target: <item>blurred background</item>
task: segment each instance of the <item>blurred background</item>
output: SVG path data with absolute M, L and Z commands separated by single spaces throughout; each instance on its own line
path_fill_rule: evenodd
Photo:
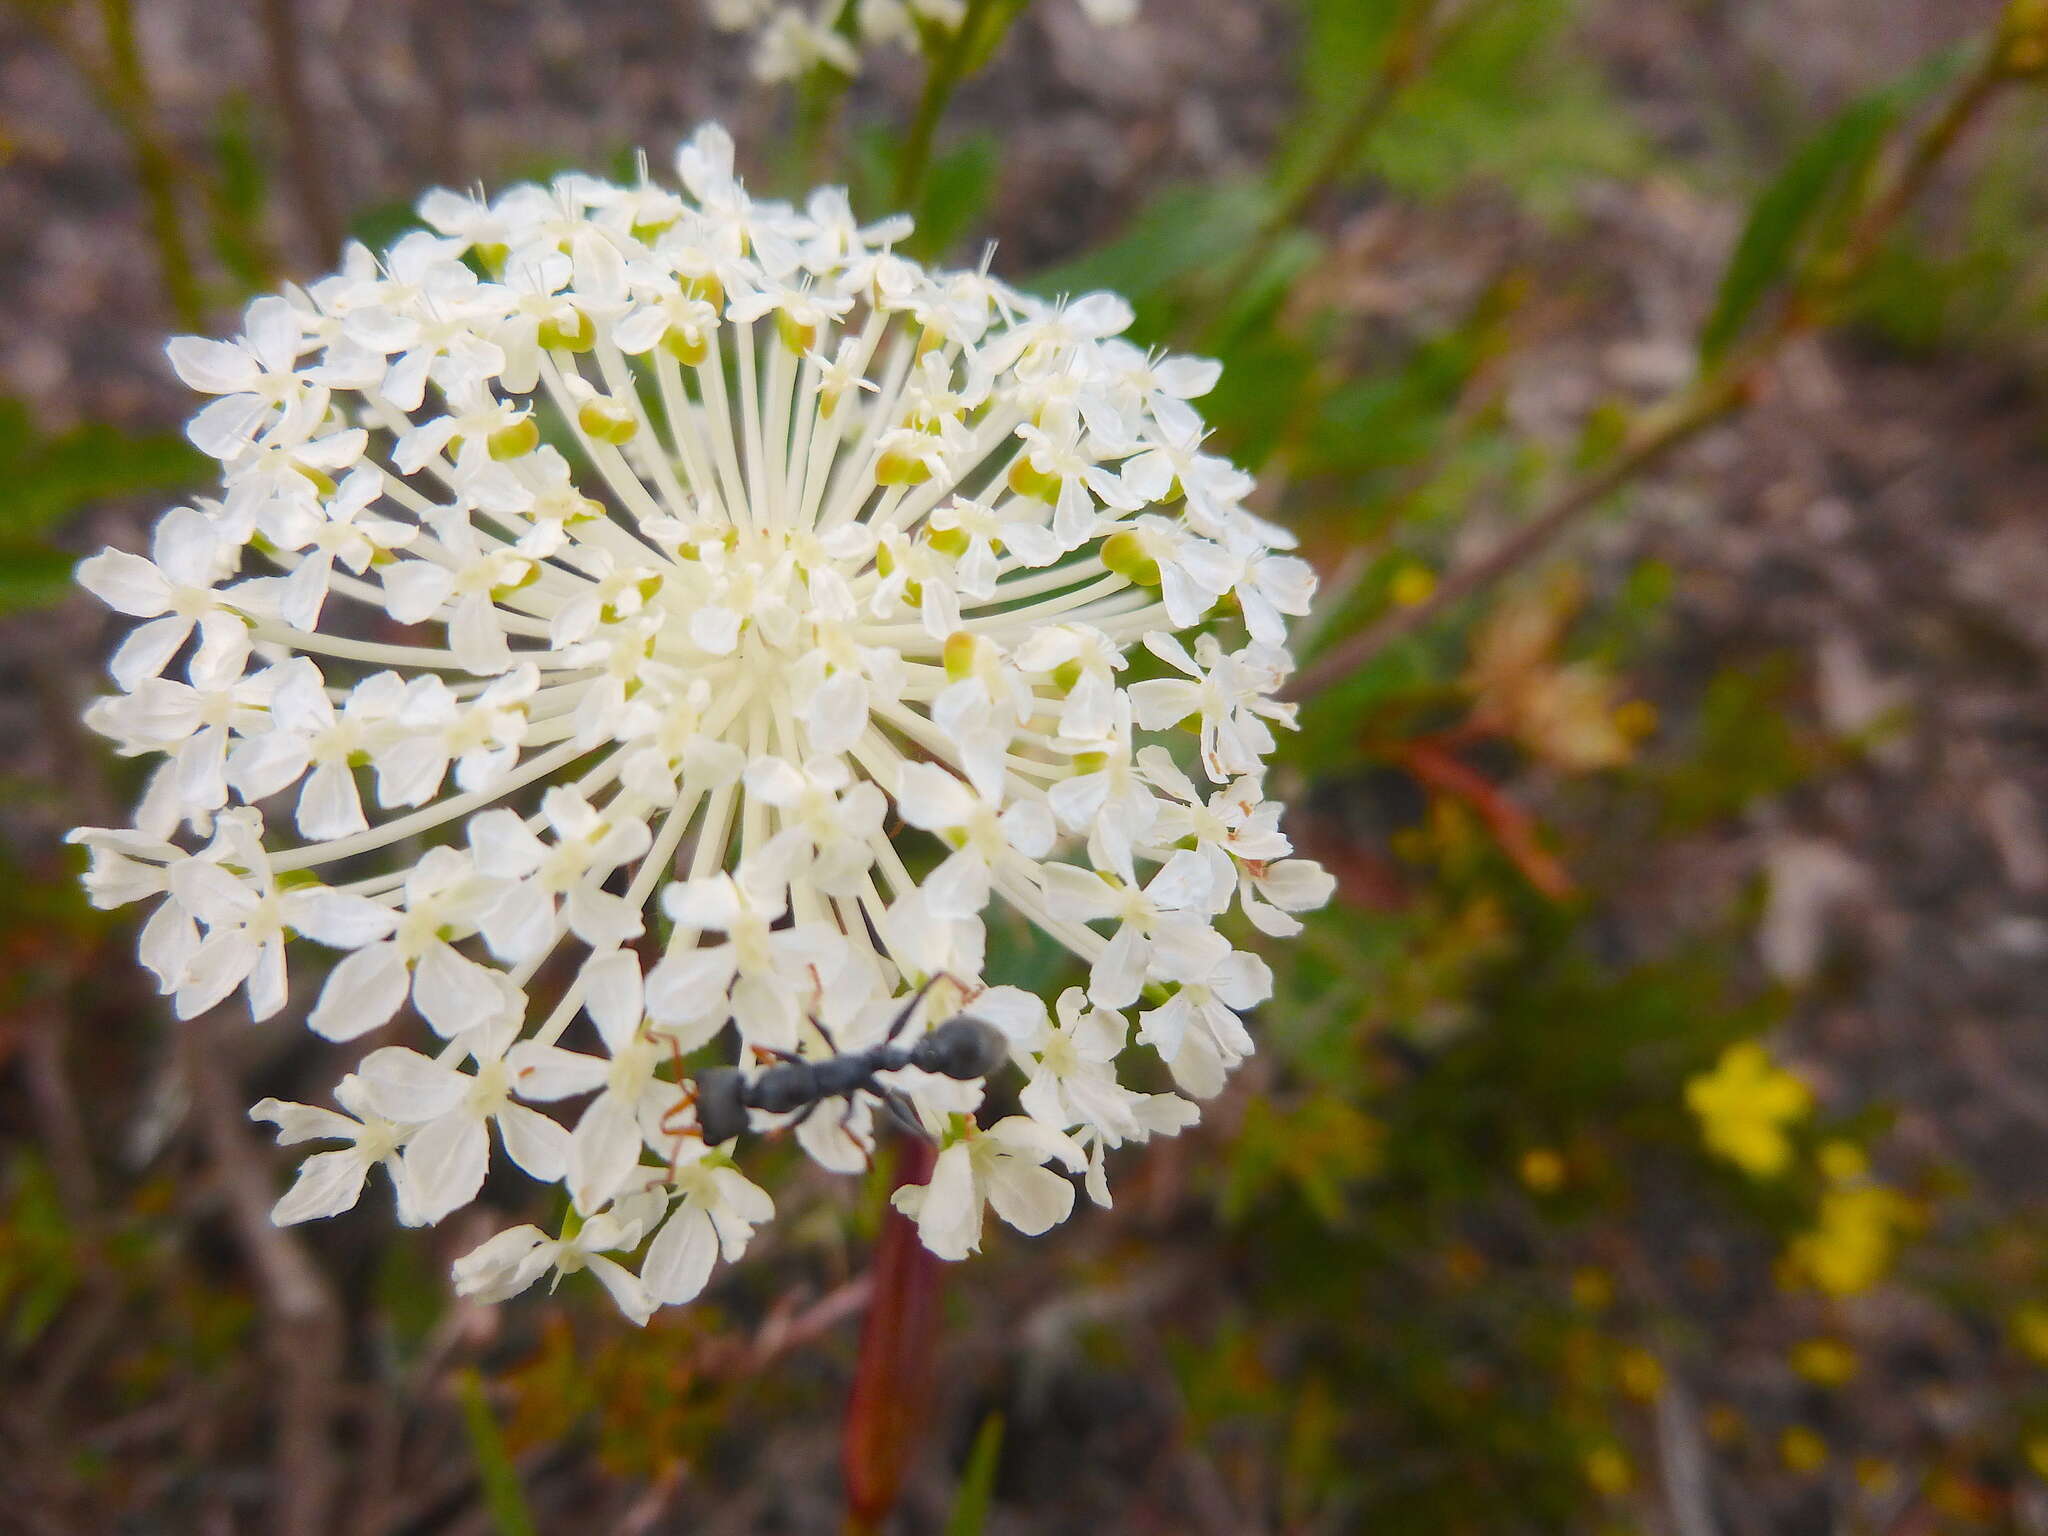
M 1251 1061 L 1193 1134 L 1126 1151 L 1116 1205 L 949 1269 L 936 1398 L 894 1528 L 906 1532 L 1915 1533 L 2048 1530 L 2048 718 L 2048 92 L 2048 18 L 2024 0 L 1148 0 L 1128 28 L 1099 30 L 1068 0 L 1037 0 L 940 123 L 915 246 L 1050 293 L 1110 285 L 1138 301 L 1139 336 L 1226 360 L 1205 415 L 1324 573 L 1302 721 L 1279 770 L 1297 844 L 1339 874 L 1339 901 L 1269 955 L 1279 979 Z M 101 544 L 141 548 L 155 513 L 204 483 L 163 338 L 232 330 L 249 295 L 330 269 L 346 237 L 389 241 L 419 190 L 658 162 L 701 119 L 728 123 L 755 191 L 845 180 L 864 215 L 885 212 L 925 68 L 912 54 L 872 54 L 849 89 L 765 88 L 693 0 L 6 0 L 0 6 L 0 672 L 0 1529 L 37 1533 L 828 1532 L 839 1529 L 838 1439 L 884 1182 L 831 1180 L 786 1149 L 766 1159 L 781 1217 L 701 1301 L 634 1330 L 582 1277 L 493 1309 L 453 1300 L 446 1266 L 517 1207 L 405 1232 L 379 1207 L 284 1232 L 266 1222 L 286 1165 L 242 1115 L 255 1096 L 314 1097 L 343 1060 L 305 1032 L 219 1017 L 176 1028 L 139 967 L 126 917 L 86 907 L 63 831 L 120 817 L 139 780 L 82 730 L 112 626 L 69 576 Z M 1057 988 L 1058 959 L 996 931 L 989 975 Z

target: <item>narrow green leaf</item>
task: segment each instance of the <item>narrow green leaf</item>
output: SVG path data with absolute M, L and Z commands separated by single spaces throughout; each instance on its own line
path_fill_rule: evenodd
M 992 1412 L 984 1418 L 975 1438 L 943 1536 L 979 1536 L 984 1531 L 992 1500 L 1004 1429 L 1002 1414 Z
M 53 548 L 0 542 L 0 616 L 59 603 L 74 591 L 73 574 L 78 561 L 74 554 Z
M 935 159 L 927 175 L 924 194 L 916 214 L 915 251 L 937 257 L 953 245 L 970 227 L 988 205 L 995 183 L 1000 159 L 994 139 L 978 135 L 954 147 Z
M 1966 54 L 1958 47 L 1935 56 L 1911 74 L 1850 103 L 1806 143 L 1759 194 L 1725 272 L 1713 311 L 1702 330 L 1699 344 L 1702 362 L 1713 362 L 1737 339 L 1758 307 L 1795 265 L 1810 235 L 1843 194 L 1867 172 L 1885 138 L 1901 115 L 1952 76 Z
M 977 26 L 976 34 L 969 39 L 963 63 L 962 78 L 971 78 L 989 63 L 1011 26 L 1024 9 L 1029 0 L 989 0 L 967 24 Z
M 1108 289 L 1122 294 L 1138 306 L 1142 323 L 1133 333 L 1140 340 L 1156 339 L 1146 321 L 1158 319 L 1157 308 L 1181 281 L 1196 273 L 1219 269 L 1242 249 L 1271 208 L 1271 192 L 1257 182 L 1239 181 L 1204 187 L 1172 187 L 1136 213 L 1118 238 L 1061 266 L 1028 278 L 1026 284 L 1032 291 L 1050 296 Z
M 52 529 L 85 505 L 119 496 L 168 491 L 200 482 L 207 462 L 180 437 L 170 434 L 130 435 L 104 424 L 89 423 L 53 437 L 41 434 L 23 402 L 0 398 L 0 482 L 7 494 L 0 502 L 0 535 L 17 540 Z
M 258 128 L 249 98 L 240 92 L 229 95 L 216 113 L 210 142 L 216 171 L 206 190 L 210 241 L 215 253 L 242 291 L 255 291 L 271 285 L 274 258 L 261 226 L 268 193 L 268 176 L 261 157 Z
M 497 1536 L 536 1536 L 536 1528 L 522 1490 L 516 1470 L 486 1396 L 481 1377 L 473 1367 L 458 1372 L 457 1383 L 464 1418 L 487 1509 Z

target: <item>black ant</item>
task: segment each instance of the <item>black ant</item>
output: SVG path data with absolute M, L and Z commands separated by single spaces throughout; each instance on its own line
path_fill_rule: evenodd
M 737 1067 L 710 1067 L 696 1074 L 693 1095 L 698 1130 L 706 1144 L 716 1146 L 748 1130 L 750 1109 L 775 1114 L 801 1110 L 794 1124 L 802 1125 L 827 1098 L 849 1098 L 862 1091 L 876 1095 L 905 1126 L 921 1136 L 925 1134 L 912 1108 L 898 1090 L 875 1081 L 878 1074 L 910 1066 L 962 1081 L 985 1077 L 1008 1059 L 1007 1043 L 1000 1030 L 965 1013 L 946 1020 L 907 1047 L 894 1044 L 937 977 L 919 988 L 896 1016 L 882 1042 L 862 1050 L 813 1061 L 785 1051 L 763 1048 L 776 1062 L 751 1080 Z M 813 1021 L 830 1049 L 838 1049 L 827 1032 Z

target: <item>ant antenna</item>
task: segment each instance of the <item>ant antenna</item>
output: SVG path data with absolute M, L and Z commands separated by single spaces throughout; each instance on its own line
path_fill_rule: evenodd
M 892 1023 L 884 1039 L 884 1044 L 892 1044 L 906 1026 L 925 996 L 940 979 L 953 980 L 948 974 L 940 972 L 929 977 L 907 1001 Z

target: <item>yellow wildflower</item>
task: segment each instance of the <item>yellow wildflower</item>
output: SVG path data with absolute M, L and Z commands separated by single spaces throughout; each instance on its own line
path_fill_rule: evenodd
M 1388 588 L 1389 597 L 1395 606 L 1404 608 L 1413 607 L 1429 598 L 1436 588 L 1436 575 L 1426 566 L 1412 561 L 1406 563 L 1393 575 Z
M 2026 1356 L 2037 1364 L 2048 1365 L 2048 1305 L 2030 1301 L 2018 1308 L 2011 1321 L 2011 1329 L 2015 1343 Z
M 1664 1369 L 1656 1356 L 1641 1348 L 1630 1348 L 1622 1354 L 1618 1363 L 1617 1378 L 1623 1391 L 1632 1398 L 1646 1402 L 1655 1400 L 1663 1390 L 1666 1379 Z
M 1504 597 L 1474 635 L 1469 669 L 1461 681 L 1475 695 L 1474 722 L 1514 738 L 1535 756 L 1569 772 L 1583 772 L 1625 764 L 1633 755 L 1633 738 L 1617 724 L 1618 686 L 1602 667 L 1590 661 L 1562 664 L 1555 657 L 1583 595 L 1576 578 L 1547 588 L 1526 588 Z
M 1791 1363 L 1798 1374 L 1817 1385 L 1825 1387 L 1838 1387 L 1848 1382 L 1856 1374 L 1859 1364 L 1855 1351 L 1847 1344 L 1839 1340 L 1825 1337 L 1816 1337 L 1801 1341 L 1791 1352 Z
M 1793 1273 L 1833 1296 L 1843 1297 L 1862 1293 L 1880 1282 L 1891 1267 L 1900 1236 L 1917 1222 L 1918 1210 L 1909 1199 L 1880 1184 L 1831 1189 L 1822 1195 L 1815 1229 L 1793 1240 L 1786 1258 Z
M 1779 1450 L 1782 1461 L 1789 1470 L 1803 1475 L 1815 1472 L 1825 1466 L 1828 1456 L 1828 1448 L 1825 1441 L 1817 1432 L 1805 1426 L 1796 1425 L 1786 1429 L 1780 1437 Z
M 1852 1142 L 1840 1139 L 1830 1139 L 1819 1148 L 1816 1161 L 1825 1178 L 1834 1183 L 1849 1183 L 1861 1178 L 1868 1172 L 1868 1160 L 1863 1150 Z
M 1590 1450 L 1584 1458 L 1584 1471 L 1589 1483 L 1601 1494 L 1611 1497 L 1616 1497 L 1627 1492 L 1633 1484 L 1633 1469 L 1625 1452 L 1611 1443 L 1603 1443 Z
M 1867 1494 L 1880 1497 L 1889 1493 L 1898 1481 L 1898 1469 L 1890 1462 L 1877 1456 L 1865 1455 L 1856 1459 L 1853 1471 L 1857 1486 Z
M 1785 1128 L 1810 1113 L 1812 1096 L 1802 1080 L 1776 1065 L 1761 1043 L 1747 1040 L 1728 1047 L 1713 1070 L 1690 1079 L 1685 1091 L 1687 1105 L 1700 1120 L 1703 1139 L 1708 1149 L 1757 1178 L 1770 1178 L 1782 1173 L 1792 1158 L 1792 1145 Z
M 1545 1195 L 1556 1192 L 1565 1182 L 1567 1168 L 1563 1158 L 1556 1150 L 1546 1147 L 1536 1147 L 1526 1151 L 1521 1158 L 1519 1171 L 1523 1183 L 1534 1193 Z
M 1606 1310 L 1614 1300 L 1614 1289 L 1612 1281 L 1605 1271 L 1593 1266 L 1584 1266 L 1575 1271 L 1571 1279 L 1570 1290 L 1573 1303 L 1583 1311 L 1597 1314 Z

